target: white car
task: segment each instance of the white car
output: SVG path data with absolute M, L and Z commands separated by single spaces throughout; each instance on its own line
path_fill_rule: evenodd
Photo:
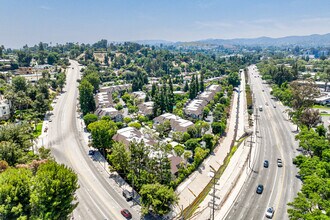
M 266 217 L 271 219 L 273 216 L 275 211 L 273 207 L 269 207 L 266 211 Z

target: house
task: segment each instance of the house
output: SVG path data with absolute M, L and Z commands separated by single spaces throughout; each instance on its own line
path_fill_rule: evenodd
M 108 116 L 113 120 L 116 122 L 119 122 L 123 120 L 123 116 L 120 111 L 119 111 L 112 107 L 109 107 L 105 108 L 98 108 L 95 112 L 95 114 L 99 117 Z
M 204 107 L 209 103 L 205 100 L 197 99 L 194 99 L 185 107 L 184 112 L 186 115 L 192 118 L 197 119 L 202 119 L 203 115 L 203 111 Z
M 221 86 L 219 85 L 210 85 L 207 89 L 208 91 L 212 91 L 212 92 L 216 93 L 221 91 Z M 215 77 L 218 78 L 223 78 L 221 77 Z
M 103 108 L 110 107 L 112 104 L 112 93 L 108 92 L 100 92 L 95 95 L 95 100 L 96 108 Z
M 171 171 L 172 175 L 173 175 L 177 176 L 178 172 L 179 169 L 181 164 L 185 162 L 184 161 L 181 157 L 175 156 L 171 156 L 167 159 L 169 159 L 171 166 Z
M 138 99 L 139 100 L 145 100 L 146 96 L 146 94 L 145 93 L 141 91 L 136 91 L 138 92 L 134 92 L 132 93 L 134 97 Z
M 6 99 L 2 99 L 4 98 L 0 97 L 0 120 L 6 120 L 10 118 L 10 106 L 11 108 L 10 102 Z
M 118 85 L 108 86 L 100 88 L 100 90 L 98 91 L 102 92 L 106 92 L 110 93 L 122 91 L 127 91 L 131 89 L 131 84 L 121 84 L 123 85 Z
M 183 119 L 180 117 L 170 113 L 165 113 L 153 119 L 154 123 L 154 126 L 156 126 L 160 124 L 162 124 L 166 121 L 169 121 L 173 132 L 185 132 L 189 129 L 188 128 L 194 125 L 195 124 L 190 121 L 185 119 Z
M 153 114 L 153 108 L 154 102 L 150 101 L 149 102 L 145 102 L 139 105 L 138 106 L 139 109 L 139 113 L 146 116 L 149 116 Z
M 219 85 L 211 85 L 202 93 L 197 96 L 197 98 L 187 103 L 184 110 L 185 115 L 186 115 L 189 117 L 196 119 L 202 119 L 203 117 L 203 110 L 206 105 L 212 100 L 213 100 L 216 93 L 221 91 L 221 86 Z
M 156 142 L 150 138 L 146 135 L 145 135 L 139 130 L 133 127 L 127 127 L 125 128 L 119 129 L 112 139 L 115 141 L 123 143 L 127 148 L 129 147 L 130 143 L 135 141 L 135 142 L 139 143 L 142 141 L 147 145 L 152 146 L 156 144 Z

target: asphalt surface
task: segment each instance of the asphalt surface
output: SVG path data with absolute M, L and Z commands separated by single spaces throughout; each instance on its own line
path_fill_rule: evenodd
M 292 162 L 293 158 L 299 153 L 298 149 L 298 144 L 294 139 L 296 127 L 289 121 L 286 113 L 284 113 L 285 107 L 271 98 L 268 85 L 262 83 L 262 79 L 257 72 L 255 67 L 250 67 L 249 72 L 251 79 L 252 89 L 255 95 L 256 107 L 263 106 L 263 111 L 257 111 L 258 118 L 257 123 L 257 138 L 256 151 L 256 157 L 251 159 L 251 166 L 253 170 L 248 180 L 242 189 L 226 218 L 234 220 L 241 219 L 266 219 L 265 212 L 268 207 L 274 207 L 275 211 L 273 219 L 283 220 L 288 219 L 287 210 L 287 203 L 292 201 L 301 187 L 301 181 L 296 177 L 298 170 Z M 257 194 L 256 191 L 258 184 L 264 185 L 264 190 L 262 194 Z M 277 158 L 282 158 L 283 167 L 277 167 Z M 269 165 L 268 169 L 263 167 L 264 160 L 269 160 Z
M 81 127 L 77 110 L 78 85 L 77 81 L 80 77 L 80 67 L 76 61 L 70 61 L 71 65 L 67 72 L 67 84 L 64 89 L 55 106 L 53 112 L 53 121 L 49 123 L 47 146 L 51 148 L 52 153 L 58 163 L 63 163 L 72 168 L 78 175 L 78 180 L 80 187 L 76 193 L 79 204 L 73 214 L 73 219 L 86 219 L 90 220 L 99 219 L 126 219 L 121 215 L 120 210 L 124 208 L 128 209 L 132 214 L 134 219 L 140 219 L 140 215 L 135 210 L 130 207 L 130 204 L 125 201 L 122 195 L 118 194 L 109 183 L 109 175 L 96 164 L 93 161 L 87 154 L 88 150 L 80 131 Z

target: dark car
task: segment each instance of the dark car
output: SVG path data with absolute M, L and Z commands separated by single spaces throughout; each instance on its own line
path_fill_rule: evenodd
M 89 150 L 88 153 L 88 155 L 94 155 L 95 153 L 95 151 L 93 150 Z
M 264 188 L 262 184 L 259 184 L 257 187 L 256 193 L 258 194 L 262 194 L 263 190 L 263 188 Z
M 268 168 L 269 166 L 269 161 L 267 160 L 265 160 L 263 166 L 265 167 L 263 168 Z
M 121 213 L 125 218 L 130 219 L 132 218 L 132 216 L 130 212 L 126 209 L 122 209 L 121 212 Z
M 131 192 L 125 189 L 124 191 L 123 189 L 122 195 L 125 197 L 126 201 L 131 201 L 133 199 L 132 194 Z

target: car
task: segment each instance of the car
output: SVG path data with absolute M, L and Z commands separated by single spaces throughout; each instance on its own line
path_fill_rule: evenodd
M 260 184 L 257 186 L 256 193 L 258 194 L 262 194 L 263 190 L 263 188 L 264 188 L 262 184 Z
M 278 167 L 282 167 L 283 165 L 282 161 L 279 157 L 277 160 L 277 163 Z
M 273 216 L 275 211 L 273 207 L 269 207 L 266 211 L 266 217 L 271 219 Z
M 131 219 L 132 217 L 131 213 L 126 209 L 122 209 L 121 212 L 122 215 L 127 219 Z
M 273 105 L 274 108 L 276 108 L 276 105 Z
M 94 155 L 95 153 L 95 151 L 93 150 L 89 150 L 88 153 L 88 155 Z
M 261 91 L 264 92 L 264 89 Z
M 133 199 L 132 194 L 131 192 L 125 189 L 124 191 L 123 189 L 122 195 L 125 197 L 126 201 L 131 201 Z
M 269 166 L 269 161 L 267 160 L 265 160 L 263 166 L 265 167 L 263 168 L 268 168 Z

